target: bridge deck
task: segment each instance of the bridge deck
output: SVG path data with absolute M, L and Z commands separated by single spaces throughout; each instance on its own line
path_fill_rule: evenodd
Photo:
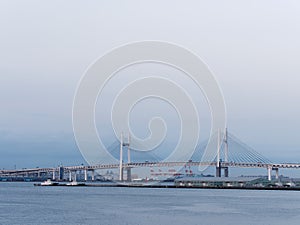
M 194 166 L 210 166 L 217 167 L 217 162 L 139 162 L 135 163 L 124 163 L 122 168 L 131 168 L 154 167 L 173 167 Z M 281 168 L 292 169 L 300 169 L 300 163 L 270 163 L 272 164 L 264 163 L 256 163 L 224 162 L 220 162 L 221 167 L 229 167 L 252 168 L 268 168 L 277 169 Z M 31 168 L 33 169 L 9 170 L 0 170 L 0 176 L 14 175 L 19 174 L 25 174 L 36 173 L 49 172 L 58 171 L 60 168 Z M 120 164 L 98 164 L 100 165 L 86 166 L 69 166 L 63 167 L 65 171 L 73 171 L 86 170 L 90 171 L 92 170 L 111 169 L 115 169 L 119 168 Z

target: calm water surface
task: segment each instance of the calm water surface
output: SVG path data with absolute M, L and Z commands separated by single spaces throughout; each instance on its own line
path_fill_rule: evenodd
M 206 224 L 210 225 L 243 224 L 279 225 L 300 224 L 300 192 L 273 191 L 216 190 L 160 189 L 119 188 L 99 187 L 34 187 L 32 183 L 0 183 L 0 224 L 6 225 L 13 224 L 24 225 L 47 224 L 86 224 L 91 225 L 95 224 L 106 225 L 159 225 Z

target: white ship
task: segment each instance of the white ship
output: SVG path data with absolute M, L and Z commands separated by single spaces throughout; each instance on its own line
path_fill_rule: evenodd
M 56 182 L 52 182 L 51 179 L 48 179 L 48 180 L 41 183 L 40 186 L 55 186 L 59 184 Z

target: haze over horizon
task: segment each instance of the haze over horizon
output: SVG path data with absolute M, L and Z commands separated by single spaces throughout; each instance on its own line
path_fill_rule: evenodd
M 153 1 L 145 3 L 134 1 L 97 2 L 61 1 L 42 2 L 29 0 L 25 2 L 21 1 L 0 1 L 0 27 L 1 31 L 0 52 L 0 140 L 0 168 L 55 166 L 60 163 L 71 165 L 85 163 L 75 143 L 72 126 L 72 107 L 74 95 L 81 77 L 89 65 L 102 55 L 116 47 L 130 42 L 144 40 L 160 40 L 177 44 L 193 51 L 206 63 L 213 72 L 223 92 L 226 104 L 228 129 L 261 154 L 275 162 L 300 162 L 300 117 L 300 75 L 300 31 L 298 27 L 300 23 L 300 3 L 296 1 L 251 1 L 246 2 L 234 1 L 219 2 L 213 1 L 192 1 L 188 3 L 180 1 Z M 205 132 L 208 125 L 205 121 L 210 118 L 206 108 L 203 104 L 203 98 L 190 82 L 183 80 L 173 71 L 162 68 L 155 68 L 164 70 L 164 76 L 171 76 L 185 87 L 190 89 L 199 109 L 203 109 L 201 116 Z M 105 98 L 101 105 L 97 105 L 97 127 L 106 137 L 108 147 L 113 141 L 106 118 L 100 109 L 110 104 L 109 99 Z M 142 110 L 149 111 L 153 105 L 159 113 L 169 111 L 168 106 L 150 100 L 148 107 L 143 105 L 133 111 L 138 121 L 133 127 L 145 137 L 144 125 L 139 127 L 139 122 L 147 119 L 137 117 Z M 124 81 L 120 79 L 109 85 L 103 96 L 115 93 Z M 176 140 L 176 131 L 168 136 L 171 148 Z M 139 73 L 125 71 L 126 77 L 138 77 Z M 169 122 L 170 126 L 176 115 L 171 111 Z

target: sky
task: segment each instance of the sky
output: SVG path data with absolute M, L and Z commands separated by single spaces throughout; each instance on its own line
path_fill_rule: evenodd
M 177 44 L 193 51 L 209 66 L 222 90 L 226 104 L 228 129 L 236 136 L 268 158 L 277 162 L 300 162 L 300 103 L 300 66 L 299 62 L 300 54 L 300 3 L 296 1 L 234 1 L 178 1 L 174 0 L 158 1 L 47 1 L 32 1 L 0 0 L 0 7 L 0 168 L 40 167 L 55 166 L 59 164 L 70 165 L 85 163 L 76 145 L 72 125 L 72 103 L 80 80 L 89 65 L 102 55 L 114 48 L 130 42 L 146 40 L 159 40 Z M 97 105 L 97 122 L 99 133 L 104 135 L 108 146 L 114 139 L 101 109 L 112 102 L 106 98 Z M 151 110 L 151 105 L 159 111 L 164 112 L 168 106 L 160 105 L 153 100 L 133 112 L 137 121 L 147 120 L 138 112 Z M 182 85 L 190 88 L 198 108 L 206 110 L 199 93 L 189 81 L 182 81 Z M 146 134 L 140 122 L 136 122 L 135 128 L 142 136 Z M 208 113 L 203 111 L 204 131 L 208 130 L 206 120 Z M 115 88 L 124 81 L 119 77 L 115 84 L 108 84 Z M 164 76 L 175 76 L 174 80 L 181 81 L 173 73 L 164 72 Z M 168 135 L 170 143 L 176 139 L 176 134 Z M 127 74 L 139 74 L 127 70 Z M 105 94 L 109 96 L 109 87 Z

